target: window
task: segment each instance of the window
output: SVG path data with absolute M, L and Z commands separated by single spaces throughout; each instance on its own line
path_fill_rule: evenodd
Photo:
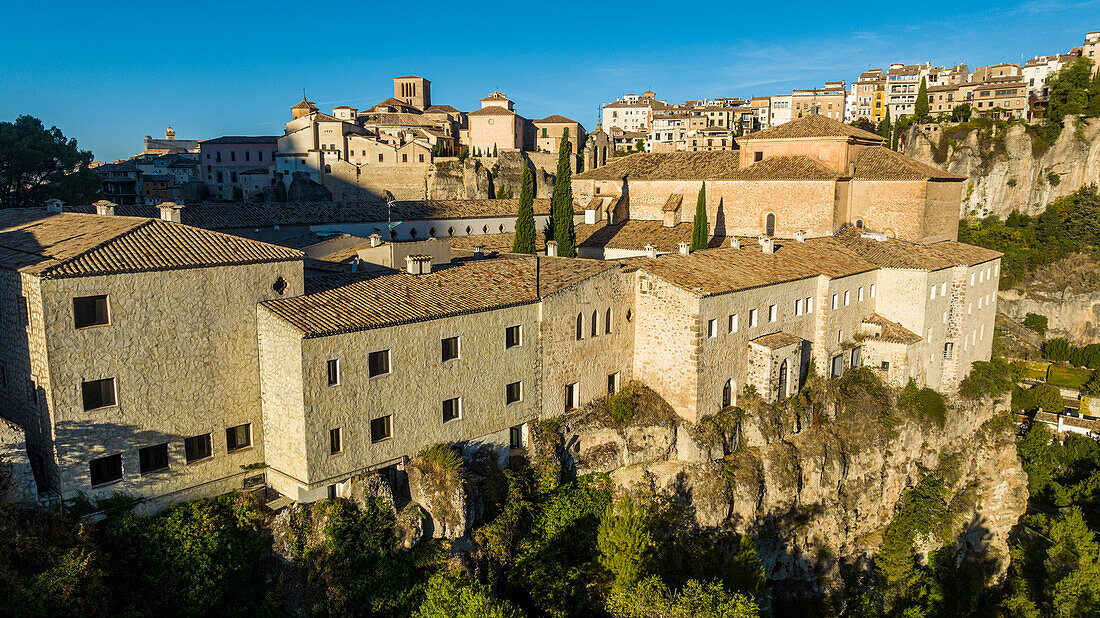
M 165 443 L 139 449 L 139 468 L 141 474 L 146 474 L 169 468 L 168 443 Z
M 611 334 L 612 316 L 612 310 L 609 306 L 605 313 L 605 334 Z
M 334 428 L 330 430 L 330 455 L 338 454 L 343 451 L 342 440 L 342 432 L 341 428 Z
M 372 443 L 377 443 L 392 437 L 391 416 L 387 415 L 382 417 L 371 420 L 370 427 Z
M 442 339 L 442 361 L 444 362 L 459 358 L 460 346 L 459 337 L 451 337 Z
M 757 162 L 762 161 L 763 157 L 763 153 L 762 151 L 758 151 L 754 153 L 754 162 Z
M 775 322 L 778 316 L 777 305 L 769 305 L 768 310 L 769 318 L 769 322 Z
M 715 319 L 710 319 L 707 324 L 708 338 L 716 338 L 718 333 L 717 320 Z
M 444 423 L 461 418 L 461 398 L 452 398 L 443 401 L 442 408 L 442 419 Z
M 805 312 L 808 314 L 813 311 L 813 297 L 807 297 L 804 304 L 805 306 Z
M 946 282 L 942 282 L 940 285 L 940 296 L 946 296 Z
M 419 162 L 422 163 L 424 162 L 424 153 L 423 155 L 422 153 L 418 155 L 419 159 Z
M 802 306 L 803 308 L 803 303 L 802 299 L 796 299 L 794 307 L 794 311 L 796 316 L 801 316 L 803 311 Z
M 226 438 L 227 452 L 233 452 L 251 446 L 251 438 L 250 423 L 237 426 L 226 429 Z
M 595 310 L 593 310 L 591 318 L 591 324 L 590 331 L 591 337 L 596 337 L 598 333 L 598 327 L 597 322 L 598 312 Z
M 854 368 L 857 368 L 861 366 L 861 347 L 857 346 L 857 347 L 852 348 L 850 361 L 851 365 L 850 366 Z
M 121 454 L 113 455 L 92 460 L 89 463 L 89 468 L 92 486 L 101 485 L 122 479 L 122 465 Z
M 331 359 L 327 361 L 327 382 L 328 386 L 334 386 L 338 385 L 340 380 L 339 369 L 339 359 Z
M 769 213 L 766 217 L 766 235 L 770 237 L 775 235 L 776 221 L 776 217 L 773 213 Z
M 505 338 L 506 340 L 506 349 L 522 345 L 522 333 L 520 325 L 515 325 L 506 328 Z
M 576 340 L 581 340 L 583 337 L 583 314 L 578 314 L 576 321 L 576 327 L 575 336 Z
M 943 358 L 947 359 L 951 359 L 953 355 L 953 343 L 949 342 L 945 342 L 944 347 Z
M 338 496 L 337 484 L 332 484 L 327 486 L 327 496 L 329 500 L 336 500 Z
M 383 162 L 383 155 L 384 154 L 380 153 L 378 155 L 378 161 L 379 163 Z
M 518 426 L 510 427 L 510 449 L 519 449 L 523 448 L 523 438 L 522 425 Z
M 578 383 L 573 383 L 565 385 L 565 409 L 567 410 L 579 407 L 579 387 Z
M 832 310 L 836 310 L 837 309 L 839 305 L 838 300 L 838 295 L 834 293 L 831 297 L 831 306 Z
M 402 153 L 401 158 L 402 163 L 406 163 L 407 161 L 407 155 L 406 153 Z
M 844 306 L 849 306 L 850 302 L 850 291 L 847 290 L 843 292 L 843 296 Z
M 74 317 L 75 328 L 79 329 L 109 324 L 108 298 L 105 294 L 96 296 L 80 297 L 73 299 Z
M 246 150 L 244 152 L 245 161 L 250 161 L 250 151 Z
M 82 395 L 84 410 L 91 410 L 113 406 L 117 405 L 114 377 L 105 379 L 86 381 L 82 382 Z
M 757 310 L 752 308 L 749 312 L 749 327 L 753 327 L 757 326 L 758 322 L 757 315 Z
M 861 285 L 857 290 L 857 302 L 862 302 L 864 299 L 864 289 Z
M 506 385 L 506 394 L 505 401 L 506 405 L 516 403 L 522 401 L 522 382 L 517 381 Z
M 875 298 L 875 288 L 876 288 L 875 284 L 871 284 L 869 288 L 869 295 L 871 299 Z
M 733 314 L 728 316 L 728 332 L 733 333 L 738 332 L 738 314 Z
M 890 367 L 890 363 L 887 361 L 882 361 L 880 366 L 881 370 L 885 371 L 889 371 Z
M 831 359 L 831 373 L 832 377 L 840 377 L 843 372 L 843 357 L 840 353 Z
M 936 297 L 936 286 L 932 284 L 930 292 L 930 299 L 935 299 Z
M 723 386 L 722 395 L 722 400 L 721 407 L 725 408 L 733 405 L 733 387 L 732 380 L 727 380 Z
M 380 351 L 369 353 L 368 363 L 369 365 L 369 377 L 374 377 L 390 373 L 390 363 L 389 350 L 384 350 Z
M 607 379 L 608 394 L 613 394 L 618 391 L 619 385 L 619 372 L 608 374 Z
M 185 459 L 187 463 L 191 463 L 212 457 L 212 445 L 211 434 L 208 433 L 184 439 L 185 455 Z
M 235 155 L 235 151 L 230 151 L 230 159 L 231 161 L 235 161 L 236 159 Z

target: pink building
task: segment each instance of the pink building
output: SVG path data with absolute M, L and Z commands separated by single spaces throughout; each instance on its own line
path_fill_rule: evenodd
M 267 186 L 274 177 L 277 136 L 226 136 L 199 142 L 201 177 L 210 189 L 210 198 L 215 200 L 240 201 L 251 199 L 258 193 L 262 193 L 262 186 L 257 190 L 260 185 Z M 267 177 L 267 182 L 256 182 L 259 177 Z

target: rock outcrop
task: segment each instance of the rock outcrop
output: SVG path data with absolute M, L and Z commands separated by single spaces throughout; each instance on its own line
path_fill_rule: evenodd
M 999 292 L 997 310 L 1017 322 L 1022 322 L 1028 313 L 1034 313 L 1046 316 L 1048 320 L 1048 329 L 1046 333 L 1047 338 L 1065 337 L 1075 345 L 1083 346 L 1100 341 L 1100 292 L 1080 293 L 1048 294 L 1027 289 L 1003 291 Z
M 969 177 L 969 181 L 962 206 L 961 217 L 973 213 L 982 216 L 994 215 L 1004 218 L 1013 210 L 1036 215 L 1054 199 L 1072 193 L 1082 186 L 1100 182 L 1100 119 L 1078 119 L 1068 116 L 1056 141 L 1046 149 L 1020 124 L 1012 124 L 1008 128 L 966 129 L 949 125 L 912 125 L 902 137 L 903 154 L 954 173 Z

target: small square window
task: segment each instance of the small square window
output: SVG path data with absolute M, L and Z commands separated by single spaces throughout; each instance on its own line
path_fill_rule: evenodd
M 113 406 L 117 405 L 114 378 L 107 378 L 98 380 L 86 381 L 82 382 L 82 395 L 84 410 L 91 410 Z
M 506 328 L 506 349 L 522 345 L 522 331 L 520 325 L 515 325 Z
M 95 459 L 89 462 L 89 469 L 92 486 L 101 485 L 122 479 L 122 464 L 121 453 L 109 456 Z
M 522 400 L 522 382 L 517 381 L 506 385 L 506 405 L 519 402 Z
M 448 338 L 442 339 L 442 361 L 444 362 L 459 358 L 459 354 L 460 346 L 459 337 L 452 337 Z
M 519 449 L 523 448 L 523 438 L 522 425 L 518 426 L 510 427 L 510 449 Z
M 342 437 L 341 428 L 334 428 L 330 430 L 330 454 L 336 454 L 342 452 Z
M 79 329 L 109 324 L 108 298 L 105 294 L 100 296 L 79 297 L 73 299 L 74 315 L 74 322 L 75 328 Z
M 187 463 L 191 463 L 212 457 L 212 446 L 211 433 L 186 438 L 184 441 L 185 453 L 185 459 Z
M 139 457 L 140 473 L 145 474 L 169 468 L 168 443 L 165 443 L 139 449 Z
M 334 386 L 338 385 L 340 380 L 339 363 L 339 359 L 331 359 L 327 361 L 327 382 L 328 386 Z
M 442 410 L 443 423 L 461 418 L 461 398 L 452 398 L 443 401 Z
M 372 443 L 377 443 L 392 437 L 391 416 L 387 415 L 382 417 L 371 420 L 370 426 Z
M 390 365 L 389 350 L 384 350 L 380 351 L 369 353 L 369 377 L 374 377 L 390 373 Z
M 251 440 L 250 423 L 237 426 L 226 429 L 226 434 L 227 452 L 231 452 L 251 446 Z
M 707 325 L 708 338 L 716 338 L 718 333 L 717 319 L 709 319 Z
M 890 363 L 887 361 L 882 361 L 880 366 L 883 371 L 888 371 L 890 368 Z

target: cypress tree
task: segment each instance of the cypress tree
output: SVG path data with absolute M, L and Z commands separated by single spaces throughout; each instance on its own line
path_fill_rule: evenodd
M 533 183 L 529 166 L 525 163 L 523 167 L 521 186 L 521 193 L 519 201 L 513 248 L 514 253 L 534 254 L 536 249 L 535 224 L 533 213 Z
M 918 119 L 923 120 L 927 118 L 929 114 L 929 103 L 927 90 L 926 79 L 922 78 L 919 88 L 917 98 L 915 104 L 915 114 Z
M 575 232 L 573 220 L 573 198 L 571 184 L 571 167 L 570 162 L 572 155 L 571 144 L 568 139 L 568 131 L 563 135 L 559 150 L 559 154 L 551 207 L 554 226 L 554 239 L 558 244 L 558 255 L 562 257 L 575 257 Z
M 1088 95 L 1088 107 L 1086 111 L 1087 116 L 1096 118 L 1100 118 L 1100 70 L 1098 70 L 1090 83 Z
M 884 138 L 885 138 L 888 145 L 890 140 L 892 131 L 892 122 L 890 116 L 889 108 L 887 108 L 885 116 L 878 126 L 877 133 Z
M 695 251 L 708 248 L 707 212 L 706 214 L 705 181 L 698 192 L 696 210 L 693 224 L 691 245 L 690 246 L 691 251 Z

